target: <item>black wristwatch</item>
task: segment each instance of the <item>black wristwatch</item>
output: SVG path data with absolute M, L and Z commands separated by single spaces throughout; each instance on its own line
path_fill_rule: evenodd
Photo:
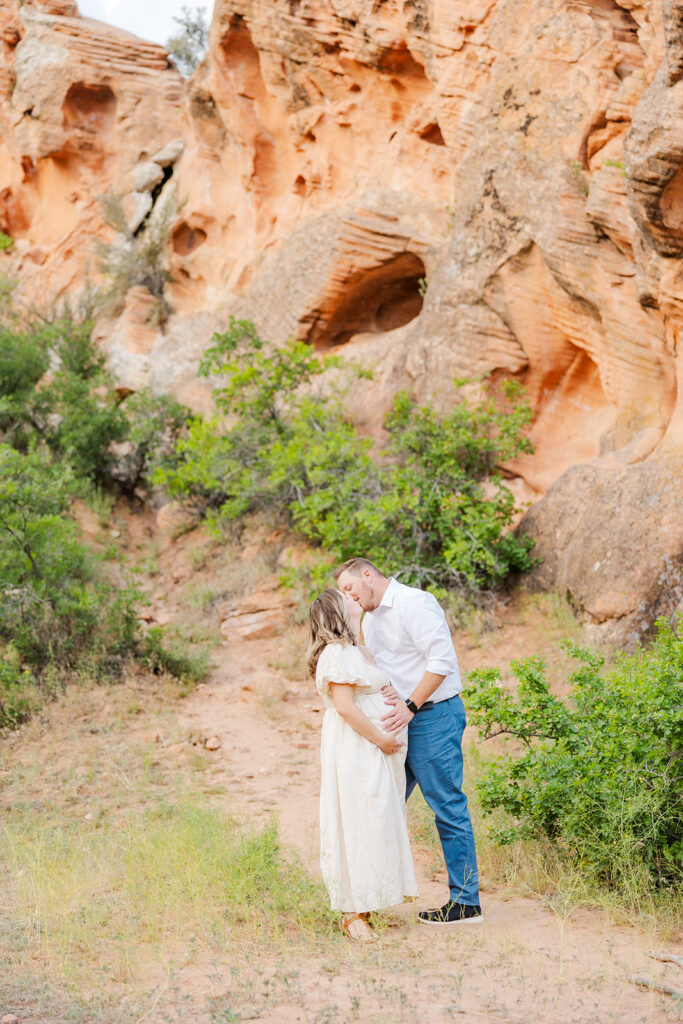
M 410 698 L 406 698 L 405 703 L 408 708 L 414 715 L 418 713 L 419 709 L 415 702 Z

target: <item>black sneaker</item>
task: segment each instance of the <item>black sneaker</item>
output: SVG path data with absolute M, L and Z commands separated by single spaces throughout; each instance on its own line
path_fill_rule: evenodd
M 449 901 L 440 908 L 422 911 L 418 915 L 419 923 L 440 925 L 449 924 L 477 924 L 483 921 L 483 917 L 480 905 L 465 905 L 457 902 Z

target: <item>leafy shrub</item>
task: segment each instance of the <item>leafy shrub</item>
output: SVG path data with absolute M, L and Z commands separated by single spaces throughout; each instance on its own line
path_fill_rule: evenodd
M 73 478 L 69 471 L 51 464 L 46 453 L 34 449 L 23 455 L 4 443 L 0 447 L 0 639 L 11 644 L 23 663 L 40 672 L 50 665 L 74 669 L 85 660 L 93 661 L 96 674 L 119 668 L 122 659 L 133 651 L 137 638 L 137 624 L 134 607 L 139 594 L 133 587 L 118 589 L 96 574 L 94 560 L 78 537 L 76 523 L 66 515 L 72 492 Z
M 153 626 L 146 633 L 139 645 L 139 660 L 156 674 L 164 672 L 192 683 L 200 682 L 206 676 L 209 665 L 209 652 L 205 645 L 198 653 L 193 653 L 181 637 L 168 638 L 161 627 Z
M 166 46 L 175 63 L 183 77 L 189 77 L 196 69 L 204 56 L 207 48 L 209 27 L 205 7 L 196 7 L 193 12 L 189 7 L 183 6 L 181 10 L 181 16 L 174 16 L 173 20 L 178 27 L 176 34 L 167 40 Z
M 54 455 L 66 461 L 77 478 L 101 484 L 108 481 L 114 460 L 112 444 L 126 436 L 126 422 L 118 406 L 118 401 L 104 368 L 104 360 L 91 341 L 91 324 L 87 321 L 77 323 L 70 319 L 61 319 L 51 323 L 33 323 L 19 332 L 15 329 L 0 329 L 0 426 L 5 440 L 20 450 L 26 450 L 31 443 L 42 442 Z
M 474 590 L 500 582 L 512 568 L 530 568 L 530 540 L 507 532 L 515 511 L 513 496 L 504 484 L 496 465 L 531 448 L 522 432 L 531 414 L 514 384 L 505 386 L 500 396 L 477 405 L 462 399 L 451 413 L 440 413 L 430 405 L 419 407 L 405 394 L 398 395 L 385 424 L 390 437 L 380 460 L 371 456 L 371 442 L 361 437 L 346 416 L 340 398 L 314 386 L 325 369 L 341 365 L 337 358 L 320 359 L 310 347 L 294 341 L 279 349 L 266 349 L 251 322 L 232 320 L 229 331 L 215 336 L 200 371 L 221 378 L 214 392 L 218 416 L 206 421 L 196 419 L 178 448 L 178 465 L 155 476 L 176 497 L 194 502 L 218 526 L 261 508 L 282 514 L 307 538 L 321 545 L 338 560 L 361 552 L 383 565 L 395 566 L 409 582 Z
M 214 335 L 214 345 L 208 349 L 200 366 L 200 374 L 220 376 L 222 381 L 214 391 L 215 405 L 226 420 L 215 417 L 205 420 L 197 418 L 190 425 L 187 437 L 177 446 L 178 464 L 172 470 L 159 472 L 154 479 L 168 487 L 173 495 L 190 499 L 216 523 L 225 523 L 257 509 L 285 510 L 310 491 L 310 460 L 319 461 L 328 454 L 329 436 L 340 428 L 347 433 L 350 447 L 346 460 L 362 459 L 366 447 L 345 424 L 335 401 L 307 396 L 304 392 L 325 369 L 339 364 L 335 358 L 318 359 L 311 347 L 295 341 L 269 353 L 250 322 L 233 320 L 227 333 Z M 325 453 L 310 453 L 312 439 L 325 447 Z
M 115 487 L 130 495 L 147 481 L 155 467 L 173 461 L 176 444 L 188 417 L 188 409 L 168 396 L 154 396 L 147 388 L 120 401 L 105 366 L 104 357 L 91 340 L 91 321 L 75 321 L 68 316 L 50 323 L 35 322 L 21 329 L 0 326 L 0 436 L 19 450 L 26 451 L 31 443 L 41 443 L 61 462 L 67 464 L 76 480 L 102 487 Z
M 0 728 L 8 727 L 14 728 L 30 717 L 35 709 L 36 703 L 34 692 L 34 679 L 28 669 L 22 669 L 15 651 L 11 649 L 6 653 L 4 658 L 0 658 Z
M 164 467 L 170 468 L 177 463 L 176 449 L 180 438 L 185 430 L 189 414 L 188 408 L 167 395 L 154 395 L 146 388 L 127 397 L 121 407 L 125 428 L 124 442 L 116 453 L 116 464 L 112 471 L 112 478 L 126 494 L 132 495 L 138 487 L 146 487 L 157 469 Z
M 0 252 L 10 251 L 14 246 L 14 239 L 8 235 L 4 232 L 0 230 Z
M 120 197 L 110 192 L 100 199 L 106 223 L 119 235 L 118 241 L 108 244 L 101 241 L 98 245 L 99 267 L 107 280 L 100 297 L 105 309 L 115 314 L 120 312 L 128 292 L 137 284 L 145 288 L 155 300 L 151 313 L 151 320 L 163 327 L 172 311 L 166 295 L 166 286 L 172 279 L 167 263 L 168 246 L 172 223 L 178 210 L 173 192 L 157 202 L 141 226 L 134 232 L 129 228 Z
M 90 322 L 65 315 L 50 322 L 39 318 L 24 320 L 11 308 L 11 288 L 0 302 L 0 727 L 12 726 L 28 716 L 48 689 L 48 677 L 59 685 L 71 672 L 81 673 L 97 680 L 119 676 L 126 658 L 133 656 L 149 663 L 151 642 L 141 636 L 136 607 L 142 595 L 131 583 L 117 583 L 103 570 L 103 559 L 87 548 L 70 513 L 75 494 L 101 500 L 105 490 L 131 495 L 146 485 L 153 467 L 173 462 L 177 441 L 185 425 L 187 410 L 169 397 L 158 398 L 145 391 L 121 401 L 106 370 L 103 357 L 92 342 Z M 172 643 L 167 649 L 159 636 L 153 643 L 165 670 L 194 682 L 207 668 L 200 655 L 189 656 Z
M 32 407 L 36 386 L 49 367 L 49 356 L 42 339 L 28 332 L 18 332 L 5 325 L 0 325 L 0 431 L 4 437 L 20 447 L 24 447 L 34 426 L 32 422 Z
M 470 718 L 486 738 L 501 734 L 516 738 L 515 751 L 497 759 L 478 786 L 483 811 L 488 814 L 499 808 L 507 814 L 509 824 L 493 831 L 500 843 L 522 837 L 549 837 L 590 874 L 611 886 L 645 886 L 683 879 L 683 638 L 664 622 L 659 623 L 656 641 L 632 655 L 621 655 L 612 671 L 604 672 L 602 657 L 565 643 L 568 652 L 580 665 L 570 678 L 571 694 L 565 701 L 550 694 L 543 661 L 535 657 L 511 664 L 518 684 L 515 696 L 502 687 L 498 670 L 480 670 L 471 674 L 467 700 Z

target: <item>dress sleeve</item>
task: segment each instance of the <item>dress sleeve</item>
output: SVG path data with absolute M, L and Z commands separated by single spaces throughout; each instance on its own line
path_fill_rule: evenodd
M 363 689 L 372 688 L 364 669 L 365 663 L 362 656 L 356 647 L 333 643 L 326 646 L 319 658 L 316 670 L 316 686 L 320 695 L 329 696 L 329 683 L 338 683 L 351 685 Z

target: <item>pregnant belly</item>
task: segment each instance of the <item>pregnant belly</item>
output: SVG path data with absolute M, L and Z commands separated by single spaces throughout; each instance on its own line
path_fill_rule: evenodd
M 390 708 L 386 703 L 381 693 L 374 693 L 370 694 L 361 694 L 356 697 L 356 702 L 359 708 L 373 723 L 381 728 L 381 719 L 389 712 Z

